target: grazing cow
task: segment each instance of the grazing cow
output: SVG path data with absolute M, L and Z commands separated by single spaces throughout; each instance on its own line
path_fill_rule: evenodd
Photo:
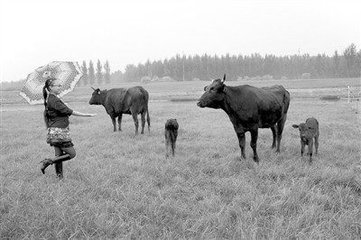
M 142 127 L 141 134 L 144 134 L 145 118 L 147 116 L 148 130 L 150 132 L 150 119 L 149 115 L 148 106 L 149 94 L 143 87 L 139 86 L 135 86 L 127 89 L 123 88 L 116 88 L 108 90 L 93 89 L 94 91 L 91 98 L 89 102 L 90 105 L 103 105 L 107 113 L 108 113 L 112 120 L 114 131 L 117 131 L 116 126 L 116 118 L 118 117 L 119 132 L 121 129 L 122 114 L 131 114 L 133 118 L 135 126 L 135 134 L 138 134 L 138 128 L 139 124 L 137 116 L 139 114 L 141 114 Z
M 170 157 L 169 156 L 170 151 L 171 152 L 173 157 L 175 154 L 176 142 L 178 134 L 178 130 L 179 126 L 177 120 L 175 119 L 168 119 L 165 124 L 165 136 L 166 154 L 166 158 Z
M 309 159 L 309 163 L 312 163 L 313 145 L 313 138 L 315 144 L 316 154 L 318 153 L 318 149 L 319 143 L 318 144 L 319 132 L 319 124 L 318 122 L 315 118 L 311 117 L 313 118 L 308 118 L 305 123 L 300 123 L 299 125 L 295 124 L 292 125 L 293 128 L 298 128 L 300 133 L 301 145 L 301 156 L 303 156 L 305 145 L 308 145 L 308 154 L 310 158 Z
M 224 83 L 227 75 L 224 75 L 223 80 L 219 79 L 212 80 L 212 83 L 204 88 L 205 92 L 200 98 L 197 105 L 202 108 L 206 107 L 224 110 L 230 118 L 239 141 L 239 145 L 241 149 L 242 158 L 245 158 L 245 132 L 250 131 L 251 135 L 251 146 L 254 154 L 253 158 L 256 163 L 259 159 L 256 148 L 257 146 L 258 128 L 271 128 L 273 135 L 273 141 L 272 148 L 276 148 L 276 138 L 277 140 L 277 146 L 276 151 L 280 152 L 280 144 L 290 102 L 290 94 L 283 86 L 279 85 L 268 87 L 259 88 L 247 85 L 233 86 L 226 86 Z

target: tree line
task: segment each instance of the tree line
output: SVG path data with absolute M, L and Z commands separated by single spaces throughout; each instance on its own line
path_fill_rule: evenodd
M 138 65 L 128 64 L 123 72 L 119 70 L 110 73 L 110 69 L 108 60 L 103 67 L 99 60 L 98 60 L 95 72 L 92 60 L 87 66 L 84 60 L 81 68 L 84 74 L 80 84 L 85 85 L 101 84 L 113 82 L 137 82 L 146 80 L 150 81 L 165 78 L 177 81 L 202 80 L 207 80 L 219 77 L 226 73 L 229 80 L 250 79 L 288 79 L 311 78 L 351 78 L 360 77 L 361 73 L 361 50 L 357 50 L 356 45 L 352 43 L 341 54 L 336 50 L 332 56 L 324 54 L 318 54 L 315 56 L 310 56 L 309 54 L 281 56 L 277 56 L 270 54 L 263 56 L 257 53 L 252 54 L 249 56 L 227 54 L 222 56 L 205 54 L 201 55 L 188 56 L 179 54 L 169 59 L 154 61 L 148 61 L 143 64 L 139 63 Z
M 126 66 L 124 73 L 119 71 L 112 74 L 114 79 L 121 81 L 140 81 L 146 77 L 149 79 L 169 77 L 177 81 L 194 80 L 207 80 L 219 77 L 226 73 L 229 80 L 246 79 L 268 79 L 272 78 L 277 79 L 285 78 L 289 79 L 304 78 L 345 78 L 360 77 L 361 61 L 361 50 L 357 51 L 355 44 L 351 44 L 341 54 L 335 51 L 332 57 L 325 54 L 319 54 L 315 56 L 310 56 L 309 54 L 285 56 L 277 56 L 270 54 L 263 56 L 257 53 L 248 56 L 227 54 L 223 56 L 205 54 L 201 56 L 197 55 L 193 56 L 177 55 L 169 59 L 155 61 L 151 62 L 149 60 L 143 64 L 134 65 L 130 64 Z

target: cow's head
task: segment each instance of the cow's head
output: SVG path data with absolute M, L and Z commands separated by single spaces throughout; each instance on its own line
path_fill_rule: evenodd
M 90 87 L 95 91 L 93 91 L 91 99 L 89 100 L 89 104 L 92 105 L 101 105 L 102 103 L 103 98 L 102 95 L 103 95 L 101 90 L 99 88 L 95 89 L 96 88 Z
M 292 126 L 293 128 L 297 128 L 299 129 L 300 137 L 303 142 L 307 142 L 307 139 L 312 139 L 312 135 L 313 131 L 312 127 L 307 125 L 306 123 L 302 123 L 298 124 L 293 124 Z
M 223 103 L 224 97 L 224 86 L 225 88 L 224 82 L 226 78 L 226 77 L 225 73 L 223 79 L 217 79 L 213 80 L 211 84 L 207 86 L 204 87 L 204 91 L 205 91 L 198 101 L 197 105 L 202 108 L 206 107 L 215 108 L 220 108 L 222 101 Z

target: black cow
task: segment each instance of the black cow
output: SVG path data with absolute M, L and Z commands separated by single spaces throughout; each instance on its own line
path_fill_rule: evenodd
M 137 116 L 139 114 L 141 114 L 142 127 L 141 134 L 144 134 L 145 118 L 147 116 L 148 130 L 150 132 L 150 119 L 149 115 L 148 106 L 149 94 L 143 87 L 139 86 L 135 86 L 127 89 L 123 88 L 116 88 L 108 90 L 93 89 L 94 91 L 91 98 L 89 102 L 90 105 L 103 105 L 110 116 L 112 120 L 114 131 L 116 131 L 116 119 L 118 116 L 119 131 L 121 131 L 122 114 L 131 114 L 133 118 L 135 125 L 135 134 L 138 134 L 138 128 L 139 124 Z
M 170 151 L 171 152 L 173 157 L 175 154 L 176 142 L 178 134 L 178 131 L 179 125 L 176 119 L 168 119 L 165 124 L 165 136 L 166 154 L 166 158 L 170 157 L 169 156 Z
M 293 128 L 298 128 L 300 133 L 301 147 L 301 156 L 303 156 L 305 147 L 305 145 L 308 145 L 308 147 L 309 163 L 312 163 L 313 143 L 313 138 L 315 143 L 316 155 L 318 152 L 319 141 L 318 143 L 319 135 L 319 125 L 318 120 L 312 117 L 307 119 L 305 123 L 295 124 L 292 125 Z
M 290 102 L 290 94 L 283 86 L 279 85 L 268 87 L 259 88 L 247 85 L 235 86 L 226 86 L 224 83 L 226 76 L 225 74 L 223 80 L 219 79 L 214 80 L 210 85 L 204 88 L 205 92 L 200 98 L 197 105 L 202 108 L 206 107 L 224 110 L 228 115 L 233 125 L 239 141 L 242 157 L 245 158 L 245 132 L 250 131 L 251 135 L 251 145 L 254 154 L 253 158 L 255 162 L 260 161 L 256 150 L 258 134 L 258 128 L 271 128 L 273 135 L 272 149 L 276 147 L 276 138 L 277 140 L 277 146 L 276 151 L 280 152 L 280 144 Z

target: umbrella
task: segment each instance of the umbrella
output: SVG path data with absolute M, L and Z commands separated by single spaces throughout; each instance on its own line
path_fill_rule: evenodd
M 42 91 L 46 80 L 51 77 L 57 78 L 62 86 L 61 91 L 59 95 L 61 97 L 68 93 L 72 91 L 77 83 L 83 75 L 77 62 L 71 62 L 55 61 L 43 66 L 38 68 L 33 72 L 28 75 L 24 86 L 20 92 L 20 95 L 30 104 L 36 104 L 43 103 L 43 95 Z

